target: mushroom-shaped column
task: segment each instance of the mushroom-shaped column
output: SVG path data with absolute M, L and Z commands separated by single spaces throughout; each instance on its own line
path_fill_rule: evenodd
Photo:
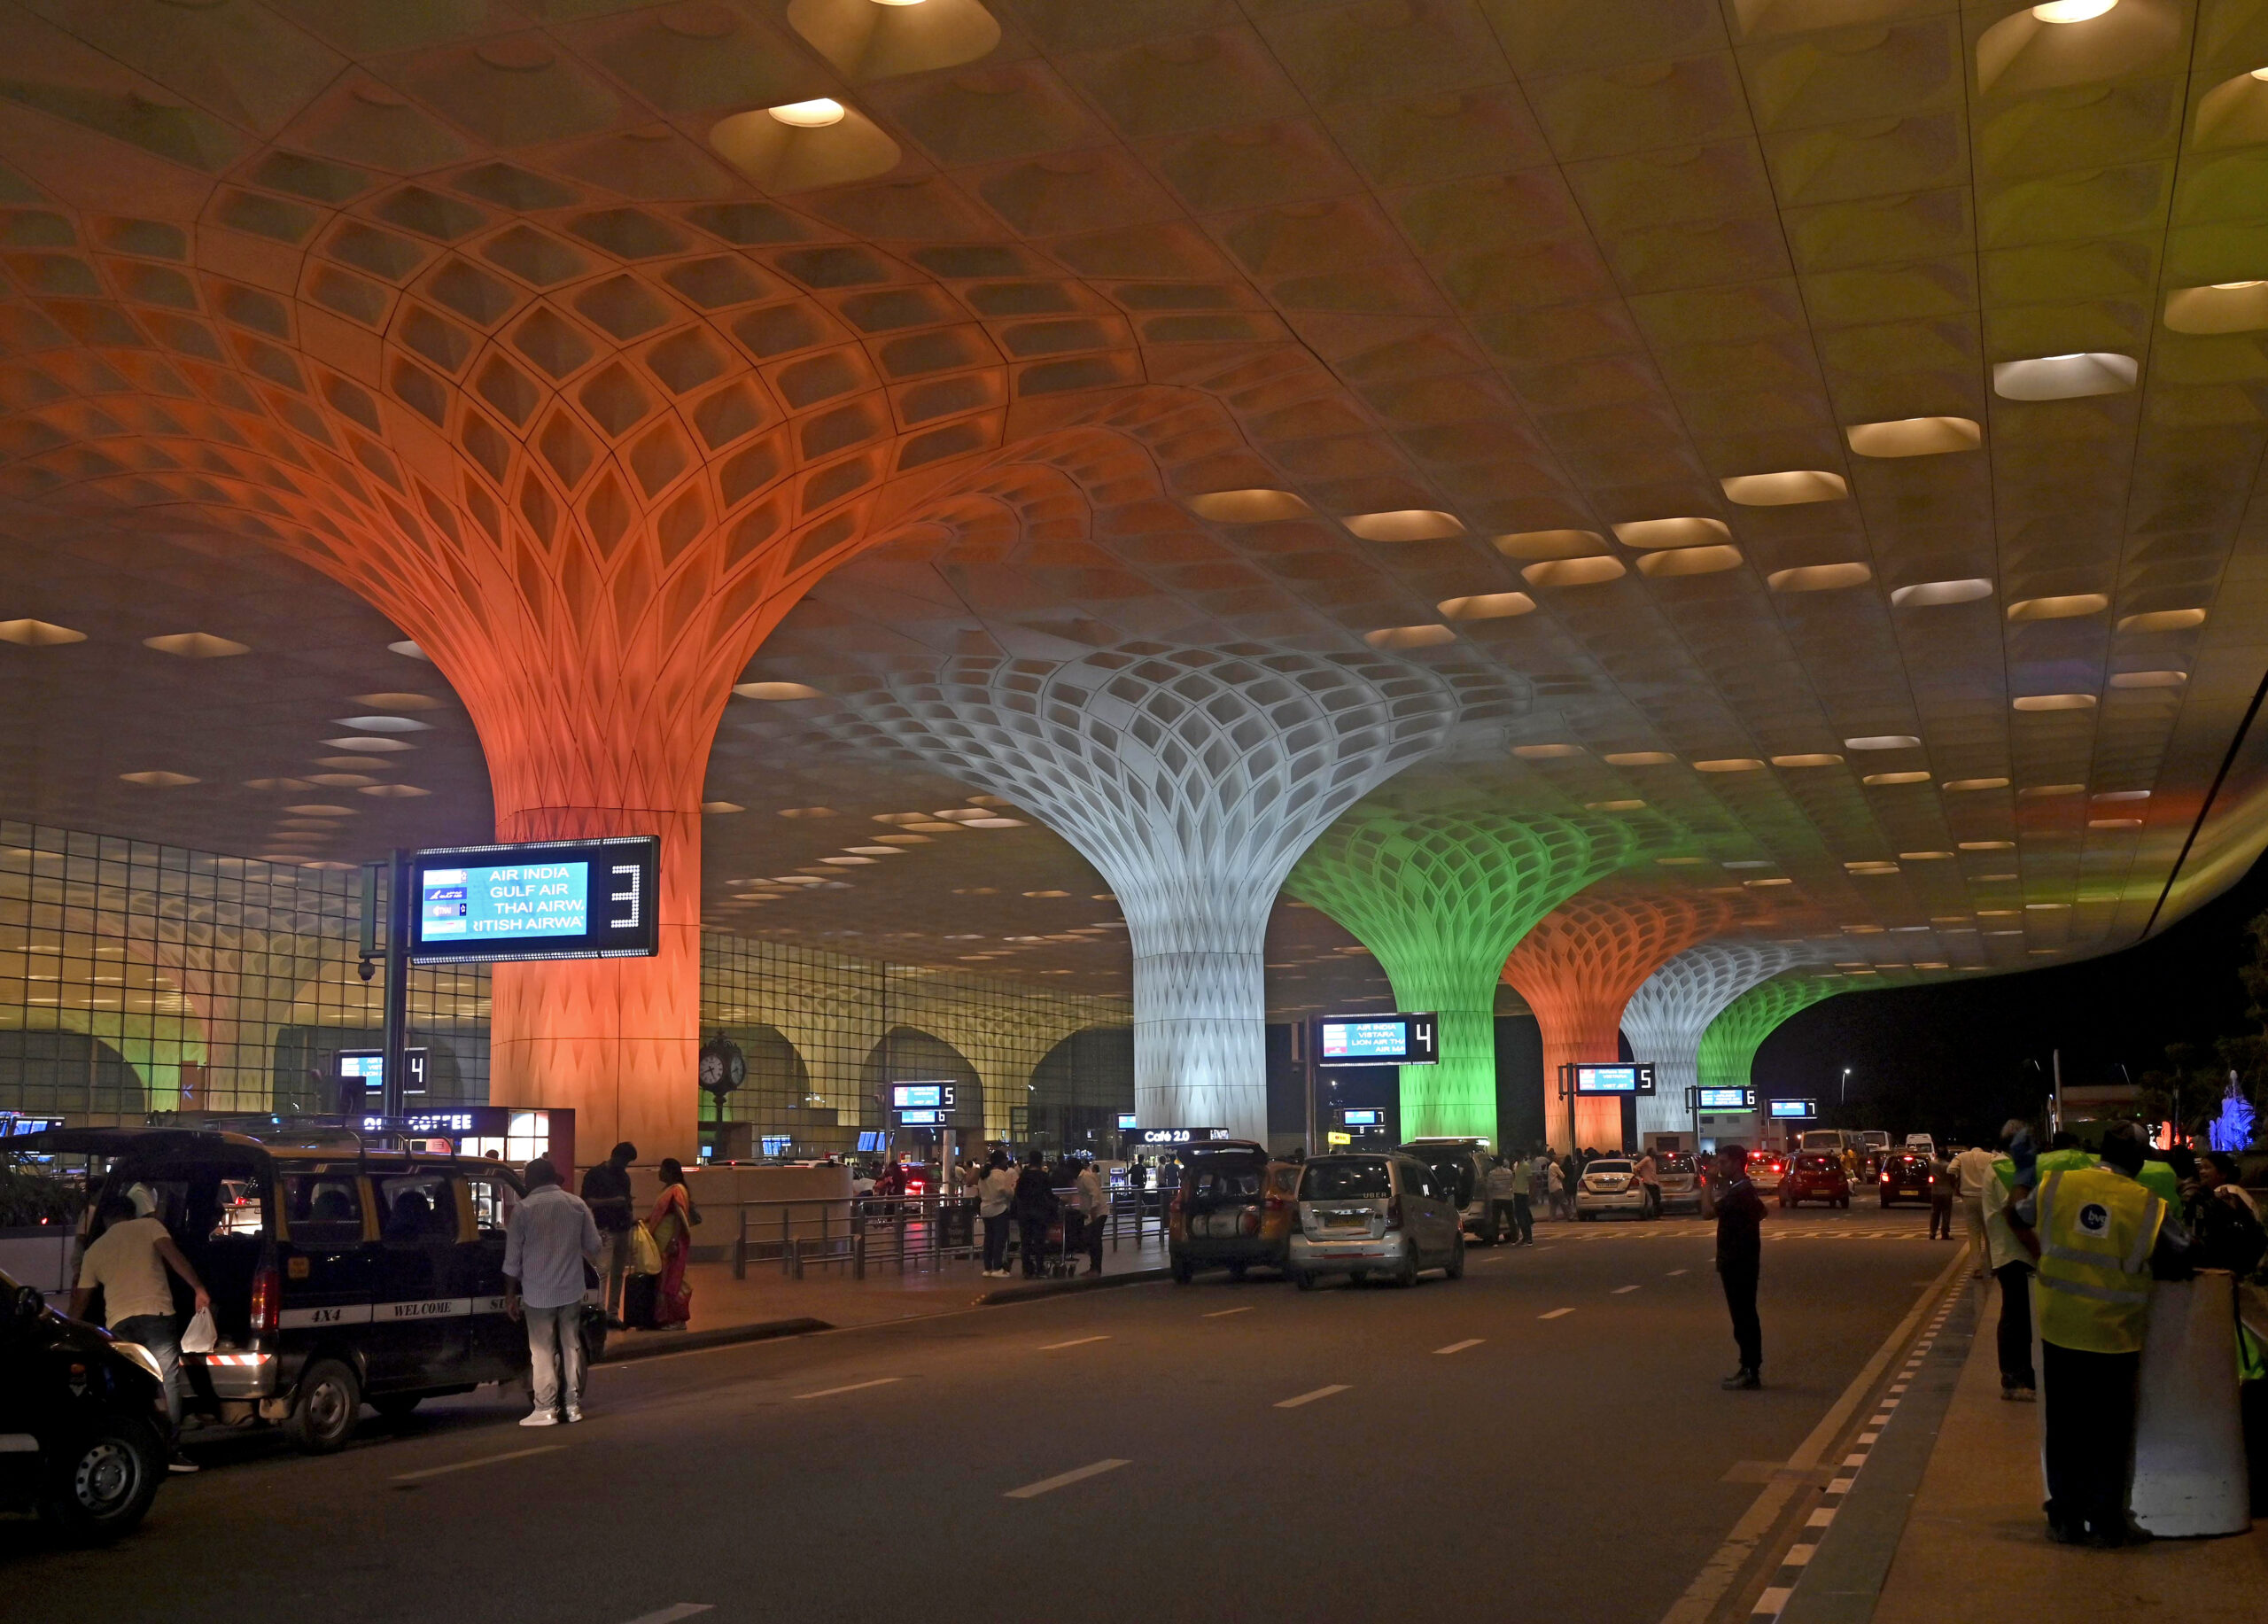
M 1563 1067 L 1579 1061 L 1612 1061 L 1619 1056 L 1620 1021 L 1628 999 L 1661 964 L 1726 925 L 1730 910 L 1707 898 L 1591 892 L 1574 897 L 1544 919 L 1518 943 L 1503 967 L 1503 976 L 1529 1004 L 1541 1027 L 1547 1098 L 1557 1089 Z M 1572 1113 L 1547 1108 L 1547 1129 L 1555 1147 L 1565 1151 L 1577 1145 L 1620 1149 L 1623 1137 L 1619 1099 L 1576 1098 Z
M 1237 1136 L 1266 1138 L 1263 953 L 1266 921 L 1286 873 L 1312 839 L 1365 792 L 1442 743 L 1457 713 L 1449 685 L 1425 672 L 1377 658 L 1332 659 L 1289 652 L 1157 649 L 1099 653 L 1064 664 L 966 656 L 936 676 L 896 674 L 848 702 L 857 717 L 843 731 L 1025 808 L 1078 848 L 1108 881 L 1126 918 L 1132 953 L 1137 1112 L 1145 1125 L 1223 1126 Z
M 1328 913 L 1378 956 L 1402 1008 L 1439 1014 L 1440 1063 L 1401 1068 L 1401 1121 L 1403 1135 L 1497 1136 L 1494 1017 L 1495 990 L 1507 955 L 1541 917 L 1625 860 L 1635 839 L 1624 825 L 1564 819 L 1408 813 L 1367 804 L 1348 814 L 1318 839 L 1292 872 L 1289 893 Z
M 1820 1001 L 1866 983 L 1835 972 L 1789 971 L 1760 983 L 1727 1006 L 1704 1032 L 1697 1058 L 1697 1083 L 1702 1086 L 1750 1086 L 1753 1060 L 1763 1041 L 1793 1015 Z
M 1690 1125 L 1686 1091 L 1698 1083 L 1698 1054 L 1705 1033 L 1717 1016 L 1744 992 L 1778 974 L 1823 959 L 1828 945 L 1805 941 L 1710 941 L 1692 946 L 1664 964 L 1632 996 L 1622 1016 L 1621 1030 L 1635 1058 L 1656 1065 L 1657 1093 L 1638 1102 L 1639 1131 L 1677 1130 Z

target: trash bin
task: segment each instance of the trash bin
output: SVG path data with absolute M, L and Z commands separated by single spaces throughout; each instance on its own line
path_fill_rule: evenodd
M 975 1201 L 955 1199 L 941 1202 L 938 1208 L 939 1238 L 936 1243 L 941 1249 L 967 1248 L 974 1247 L 977 1204 Z

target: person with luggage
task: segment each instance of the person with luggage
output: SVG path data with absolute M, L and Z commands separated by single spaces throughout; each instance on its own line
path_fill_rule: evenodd
M 1041 1153 L 1036 1149 L 1029 1153 L 1026 1163 L 1016 1179 L 1013 1203 L 1017 1223 L 1022 1273 L 1026 1278 L 1037 1278 L 1043 1274 L 1048 1230 L 1061 1208 Z
M 208 1313 L 212 1302 L 206 1288 L 160 1218 L 137 1216 L 136 1204 L 124 1193 L 105 1196 L 96 1214 L 102 1232 L 85 1250 L 72 1301 L 72 1317 L 84 1319 L 96 1290 L 103 1292 L 105 1325 L 119 1340 L 144 1346 L 159 1364 L 165 1392 L 170 1472 L 191 1473 L 199 1469 L 179 1450 L 178 1437 L 183 1413 L 183 1379 L 180 1370 L 181 1341 L 168 1270 L 193 1290 L 195 1310 Z
M 691 1289 L 686 1276 L 689 1259 L 691 1227 L 700 1222 L 699 1211 L 691 1200 L 681 1164 L 676 1158 L 664 1158 L 660 1163 L 661 1192 L 646 1224 L 660 1257 L 661 1267 L 655 1288 L 652 1329 L 682 1328 L 689 1322 Z
M 546 1427 L 558 1423 L 563 1406 L 567 1423 L 580 1423 L 585 1366 L 580 1327 L 586 1264 L 595 1265 L 602 1251 L 602 1239 L 588 1206 L 563 1186 L 557 1168 L 548 1158 L 540 1157 L 527 1164 L 524 1178 L 529 1191 L 509 1218 L 503 1271 L 507 1286 L 506 1313 L 526 1325 L 529 1338 L 533 1408 L 519 1425 Z
M 1076 1208 L 1082 1220 L 1082 1239 L 1090 1262 L 1089 1274 L 1099 1275 L 1102 1271 L 1102 1246 L 1104 1231 L 1109 1222 L 1111 1201 L 1107 1177 L 1099 1165 L 1091 1160 L 1078 1175 L 1075 1183 Z
M 989 1169 L 979 1184 L 979 1214 L 984 1227 L 983 1273 L 986 1278 L 1006 1278 L 1008 1271 L 1006 1262 L 1014 1198 L 1018 1180 L 1006 1152 L 997 1148 L 991 1153 Z

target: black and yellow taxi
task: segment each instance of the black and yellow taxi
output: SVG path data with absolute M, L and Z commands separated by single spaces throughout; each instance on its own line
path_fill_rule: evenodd
M 114 1191 L 165 1224 L 208 1288 L 218 1340 L 211 1352 L 183 1355 L 187 1410 L 228 1424 L 279 1423 L 296 1446 L 318 1453 L 340 1448 L 353 1436 L 365 1403 L 390 1419 L 406 1416 L 423 1399 L 521 1378 L 529 1361 L 524 1329 L 506 1313 L 505 1223 L 523 1193 L 517 1175 L 499 1162 L 369 1146 L 348 1131 L 255 1138 L 243 1132 L 160 1128 L 57 1130 L 38 1137 L 35 1148 L 108 1159 L 89 1213 Z M 175 1281 L 177 1305 L 187 1317 L 187 1289 Z
M 1181 1182 L 1167 1209 L 1169 1255 L 1174 1280 L 1187 1285 L 1197 1270 L 1224 1267 L 1239 1280 L 1254 1263 L 1281 1270 L 1286 1267 L 1300 1167 L 1274 1158 L 1264 1146 L 1254 1141 L 1223 1139 L 1180 1147 Z

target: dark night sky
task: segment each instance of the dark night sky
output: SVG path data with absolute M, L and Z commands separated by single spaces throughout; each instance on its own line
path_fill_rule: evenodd
M 2119 1082 L 2122 1061 L 2136 1076 L 2160 1062 L 2170 1041 L 2201 1041 L 2249 1030 L 2236 969 L 2249 955 L 2245 924 L 2268 907 L 2268 858 L 2230 890 L 2140 946 L 2078 964 L 1935 986 L 1837 996 L 1799 1014 L 1767 1040 L 1758 1054 L 1753 1076 L 1766 1096 L 1813 1096 L 1821 1100 L 1823 1124 L 1938 1133 L 1971 1140 L 1995 1131 L 2008 1115 L 2034 1115 L 2047 1092 L 2045 1069 L 2059 1047 L 2066 1084 Z M 1838 1119 L 1834 1107 L 1842 1068 L 1852 1067 L 1848 1109 Z

